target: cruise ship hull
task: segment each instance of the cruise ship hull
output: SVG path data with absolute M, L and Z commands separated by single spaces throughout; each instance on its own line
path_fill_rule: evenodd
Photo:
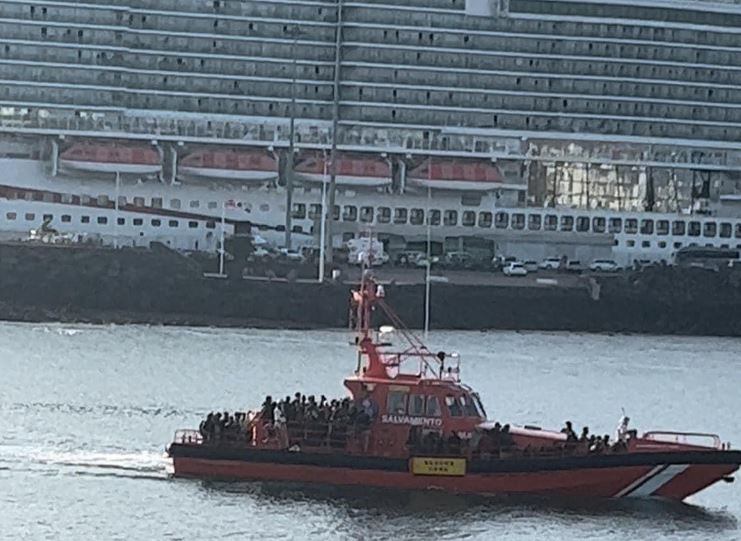
M 412 459 L 368 458 L 346 455 L 315 454 L 230 448 L 210 448 L 202 445 L 172 444 L 168 451 L 173 460 L 175 477 L 235 480 L 275 481 L 415 490 L 438 490 L 451 493 L 489 495 L 533 495 L 610 498 L 633 497 L 657 497 L 679 501 L 721 480 L 729 479 L 741 462 L 741 451 L 693 451 L 670 453 L 621 454 L 557 458 L 509 458 L 468 461 L 464 472 L 448 475 L 438 473 L 412 474 Z

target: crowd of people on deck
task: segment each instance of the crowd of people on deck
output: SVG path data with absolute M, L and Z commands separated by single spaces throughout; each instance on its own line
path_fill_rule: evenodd
M 625 436 L 623 438 L 619 430 L 615 443 L 611 443 L 609 434 L 602 436 L 591 434 L 588 427 L 584 426 L 578 437 L 571 421 L 566 421 L 565 425 L 560 432 L 566 435 L 566 440 L 567 448 L 592 453 L 620 452 L 627 449 L 627 442 Z

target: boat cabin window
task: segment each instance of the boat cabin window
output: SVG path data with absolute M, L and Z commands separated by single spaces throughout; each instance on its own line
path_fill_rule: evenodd
M 120 217 L 118 218 L 117 219 L 117 225 L 123 226 L 124 224 L 125 226 L 125 218 Z
M 428 210 L 428 221 L 429 225 L 434 226 L 439 226 L 442 218 L 442 211 L 438 209 Z
M 592 228 L 593 232 L 598 233 L 604 233 L 606 228 L 606 219 L 603 217 L 595 217 L 592 221 Z
M 542 219 L 541 215 L 537 214 L 529 214 L 528 217 L 528 229 L 531 230 L 536 231 L 541 229 L 541 225 Z
M 491 228 L 493 221 L 493 214 L 490 212 L 480 212 L 478 222 L 479 227 L 486 228 Z
M 304 219 L 306 216 L 306 205 L 303 203 L 293 203 L 292 208 L 292 219 Z
M 667 220 L 657 220 L 656 225 L 656 231 L 658 235 L 668 235 L 669 233 L 669 221 Z
M 732 231 L 732 227 L 730 223 L 721 223 L 720 226 L 720 237 L 723 238 L 730 238 L 731 236 Z
M 508 227 L 509 219 L 507 212 L 497 212 L 495 216 L 495 227 L 501 229 L 505 229 Z
M 734 234 L 735 238 L 741 238 L 741 223 L 737 223 L 735 226 L 735 232 Z
M 691 221 L 688 225 L 688 235 L 691 236 L 699 236 L 701 231 L 701 227 L 700 222 L 696 221 Z
M 642 219 L 641 222 L 640 232 L 644 235 L 649 235 L 653 234 L 654 227 L 654 223 L 653 220 L 649 219 Z
M 428 395 L 426 400 L 425 411 L 426 416 L 431 417 L 441 417 L 441 410 L 439 402 L 437 397 L 433 395 Z
M 170 208 L 175 209 L 180 209 L 181 207 L 181 201 L 178 199 L 171 199 L 170 202 Z
M 525 215 L 521 213 L 516 213 L 512 215 L 512 228 L 515 229 L 520 230 L 524 229 L 525 225 Z
M 372 223 L 373 221 L 374 211 L 373 207 L 365 206 L 360 208 L 360 221 L 363 223 Z
M 443 217 L 443 221 L 445 226 L 456 226 L 458 221 L 458 212 L 455 210 L 445 210 Z
M 409 415 L 414 416 L 425 416 L 425 396 L 423 395 L 414 394 L 409 396 L 408 411 Z
M 377 222 L 382 224 L 386 224 L 390 223 L 391 219 L 391 209 L 388 207 L 379 207 L 377 210 L 377 214 L 376 218 Z
M 133 225 L 136 226 L 142 226 L 143 224 L 143 219 L 141 218 L 134 218 L 133 221 Z
M 410 214 L 410 224 L 415 225 L 422 225 L 424 221 L 424 210 L 419 208 L 412 208 Z
M 561 231 L 573 231 L 574 219 L 572 216 L 562 216 L 561 219 L 561 228 L 560 226 Z
M 321 208 L 322 208 L 320 204 L 311 204 L 309 207 L 308 213 L 308 217 L 310 220 L 314 220 L 322 218 L 321 217 Z
M 677 220 L 673 222 L 672 227 L 672 235 L 677 236 L 681 236 L 685 235 L 685 222 L 683 221 Z
M 17 216 L 17 213 L 13 212 L 7 212 L 6 215 L 6 219 L 10 221 L 16 220 Z
M 476 212 L 468 210 L 463 212 L 462 221 L 462 225 L 467 227 L 471 227 L 475 225 L 476 221 Z
M 703 236 L 708 237 L 715 237 L 717 233 L 717 224 L 714 222 L 706 222 L 705 224 L 704 222 L 703 232 Z
M 445 396 L 445 402 L 449 412 L 451 416 L 455 417 L 459 417 L 463 416 L 463 411 L 458 401 L 455 396 L 450 395 Z
M 90 216 L 84 215 L 80 218 L 81 223 L 86 223 L 84 224 L 90 223 Z
M 622 218 L 610 218 L 608 222 L 608 233 L 614 234 L 618 234 L 622 232 Z
M 151 221 L 151 225 L 155 227 L 159 227 L 161 224 L 161 220 L 159 219 L 152 219 Z
M 142 197 L 138 197 L 138 196 L 133 198 L 133 202 L 134 206 L 139 207 L 144 207 L 145 205 L 145 199 Z
M 625 220 L 625 228 L 624 230 L 626 234 L 636 234 L 638 231 L 638 220 L 634 218 L 629 218 Z
M 162 198 L 156 197 L 151 199 L 151 207 L 156 208 L 162 208 L 163 204 L 163 202 Z
M 407 218 L 408 212 L 406 208 L 394 208 L 394 224 L 407 224 Z
M 581 217 L 577 217 L 576 228 L 578 232 L 588 232 L 589 230 L 589 225 L 590 221 L 589 217 L 583 216 L 579 216 Z
M 389 391 L 387 398 L 387 413 L 394 415 L 405 415 L 407 410 L 407 404 L 408 394 L 403 391 Z
M 103 216 L 99 216 L 98 218 L 97 216 L 97 223 L 101 225 L 104 225 L 108 223 L 108 221 L 107 217 Z
M 550 231 L 556 231 L 558 223 L 558 217 L 555 215 L 546 215 L 544 222 L 544 229 Z
M 192 208 L 196 209 L 200 207 L 200 201 L 196 200 L 191 200 L 189 203 L 190 208 Z
M 208 202 L 208 209 L 214 209 L 218 208 L 218 203 L 215 201 L 210 201 L 212 202 Z
M 357 220 L 357 207 L 351 205 L 347 205 L 343 207 L 342 220 L 345 221 L 353 222 Z

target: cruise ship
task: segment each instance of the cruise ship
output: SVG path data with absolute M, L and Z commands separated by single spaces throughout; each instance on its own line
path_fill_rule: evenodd
M 249 231 L 283 247 L 326 244 L 336 247 L 371 228 L 391 251 L 432 240 L 434 252 L 474 250 L 529 259 L 562 256 L 583 260 L 609 257 L 625 265 L 637 260 L 669 261 L 676 250 L 690 245 L 741 248 L 741 0 L 363 0 L 52 0 L 0 0 L 0 236 L 19 240 L 40 225 L 103 244 L 144 246 L 156 240 L 179 250 L 218 252 L 223 235 Z

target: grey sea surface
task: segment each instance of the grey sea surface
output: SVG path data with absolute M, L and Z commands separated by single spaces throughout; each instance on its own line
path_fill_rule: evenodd
M 314 395 L 343 396 L 342 379 L 354 369 L 355 355 L 347 331 L 284 331 L 118 326 L 0 324 L 0 539 L 108 540 L 191 539 L 499 539 L 741 540 L 741 482 L 716 485 L 681 504 L 649 501 L 566 501 L 551 499 L 457 497 L 444 494 L 247 483 L 218 483 L 168 478 L 164 448 L 177 428 L 194 427 L 209 410 L 245 410 L 259 406 L 266 394 L 281 396 L 299 391 Z M 640 431 L 653 428 L 715 432 L 741 447 L 741 339 L 516 332 L 433 332 L 429 339 L 430 348 L 460 352 L 463 379 L 480 392 L 490 418 L 511 423 L 558 427 L 567 419 L 598 433 L 612 433 L 624 407 Z

